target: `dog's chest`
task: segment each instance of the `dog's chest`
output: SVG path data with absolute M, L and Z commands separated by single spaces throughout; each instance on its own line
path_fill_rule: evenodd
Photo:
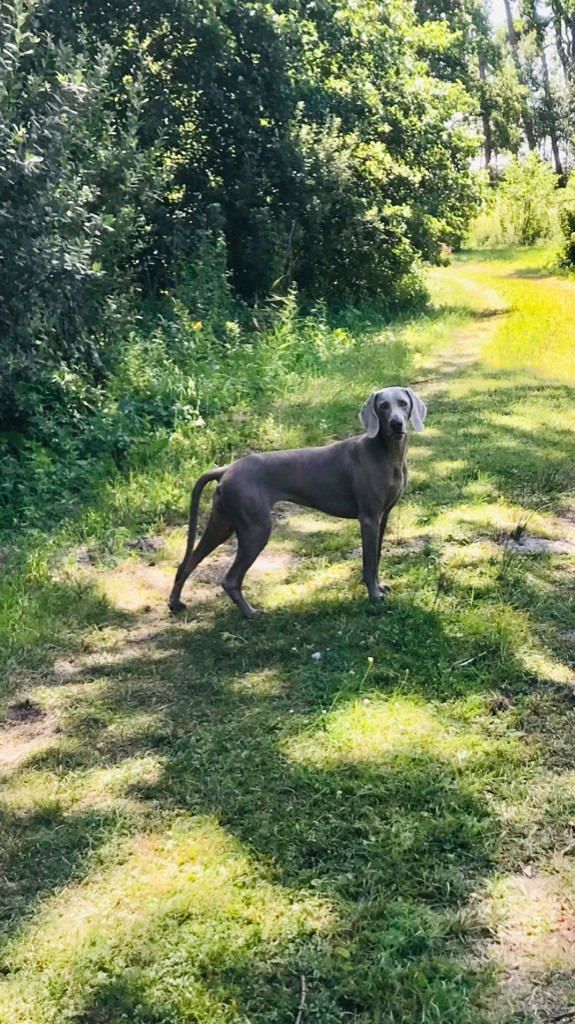
M 400 465 L 391 467 L 387 476 L 386 485 L 384 488 L 384 493 L 387 500 L 386 504 L 389 502 L 394 503 L 399 499 L 405 487 L 406 479 L 405 467 Z

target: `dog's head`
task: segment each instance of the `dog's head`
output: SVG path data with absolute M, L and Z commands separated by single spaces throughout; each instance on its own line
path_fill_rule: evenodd
M 394 386 L 374 391 L 364 403 L 359 412 L 359 419 L 369 437 L 374 437 L 381 432 L 387 439 L 401 440 L 406 434 L 409 422 L 417 432 L 424 429 L 424 423 L 427 413 L 427 407 L 418 395 L 414 393 L 412 389 Z

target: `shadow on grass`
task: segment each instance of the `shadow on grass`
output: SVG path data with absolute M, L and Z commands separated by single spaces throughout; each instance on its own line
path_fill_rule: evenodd
M 314 982 L 309 1004 L 320 1020 L 393 1019 L 436 1001 L 448 1022 L 474 1019 L 468 1002 L 477 972 L 457 959 L 465 952 L 456 911 L 491 863 L 499 828 L 482 793 L 471 790 L 454 757 L 443 756 L 430 735 L 428 748 L 409 737 L 391 736 L 379 753 L 356 751 L 334 759 L 298 756 L 297 745 L 308 732 L 329 738 L 331 718 L 364 698 L 360 672 L 365 664 L 365 638 L 375 633 L 382 655 L 368 689 L 372 700 L 394 688 L 407 702 L 437 695 L 446 685 L 457 646 L 444 634 L 438 614 L 398 603 L 390 614 L 370 615 L 362 602 L 340 601 L 321 608 L 277 613 L 254 626 L 240 621 L 233 609 L 216 614 L 212 623 L 161 627 L 151 641 L 159 662 L 142 652 L 113 664 L 92 665 L 92 674 L 100 680 L 96 707 L 122 719 L 159 705 L 168 707 L 162 727 L 119 740 L 100 724 L 89 699 L 79 700 L 63 736 L 76 744 L 75 770 L 115 765 L 144 752 L 157 754 L 163 766 L 156 783 L 129 787 L 129 796 L 161 810 L 163 820 L 208 815 L 237 840 L 274 888 L 302 901 L 310 894 L 331 906 L 333 922 L 327 934 L 307 932 L 270 942 L 262 932 L 245 951 L 207 925 L 200 962 L 188 966 L 188 983 L 197 982 L 215 1001 L 237 1006 L 238 1019 L 292 1021 L 300 974 Z M 138 944 L 144 941 L 140 927 L 133 940 L 136 972 L 115 974 L 114 961 L 99 965 L 106 975 L 75 1020 L 111 1022 L 121 1019 L 164 1021 L 165 1006 L 149 992 Z M 158 958 L 167 957 L 164 934 L 171 933 L 170 949 L 183 942 L 197 914 L 192 906 L 175 914 L 168 907 L 150 922 Z M 310 651 L 319 636 L 334 638 L 334 647 L 310 673 Z M 55 771 L 58 761 L 44 753 L 27 760 L 26 771 Z M 264 695 L 245 683 L 245 672 L 272 681 L 272 692 Z M 430 728 L 445 729 L 441 716 L 430 715 Z M 24 860 L 21 870 L 25 879 L 32 867 Z M 38 841 L 32 821 L 30 844 Z
M 39 570 L 29 563 L 26 553 L 18 560 L 14 560 L 0 587 L 0 667 L 2 671 L 0 686 L 0 726 L 4 716 L 6 703 L 22 686 L 26 687 L 26 669 L 43 671 L 53 652 L 61 650 L 71 653 L 82 646 L 86 629 L 93 627 L 128 624 L 132 619 L 128 614 L 112 606 L 103 594 L 98 592 L 91 581 L 58 579 L 43 565 Z
M 556 268 L 551 265 L 546 265 L 542 267 L 522 268 L 504 275 L 509 278 L 544 280 L 557 279 L 557 275 Z
M 148 939 L 140 926 L 132 938 L 135 968 L 118 967 L 108 948 L 97 968 L 106 972 L 75 1021 L 111 1023 L 121 1018 L 161 1022 L 167 1008 L 146 975 L 147 957 L 159 959 L 158 971 L 174 970 L 214 1000 L 211 1019 L 227 1019 L 221 1006 L 237 1006 L 238 1019 L 292 1021 L 300 975 L 314 981 L 309 1010 L 328 1021 L 407 1019 L 436 1003 L 445 1022 L 476 1021 L 475 1001 L 488 979 L 463 959 L 474 928 L 461 919 L 462 908 L 494 865 L 501 826 L 491 801 L 474 779 L 474 770 L 494 780 L 513 769 L 514 747 L 494 741 L 475 748 L 464 722 L 457 723 L 463 746 L 470 742 L 464 766 L 447 740 L 455 724 L 440 703 L 458 696 L 489 692 L 504 671 L 510 693 L 522 693 L 530 681 L 509 650 L 502 654 L 501 638 L 492 638 L 497 664 L 468 669 L 456 666 L 473 648 L 473 639 L 449 636 L 440 613 L 400 599 L 373 615 L 362 601 L 334 600 L 276 613 L 255 624 L 244 623 L 233 609 L 217 612 L 208 625 L 190 615 L 188 623 L 160 625 L 145 652 L 136 648 L 114 664 L 93 664 L 90 672 L 99 682 L 97 701 L 79 696 L 62 737 L 75 743 L 74 771 L 118 765 L 129 758 L 156 753 L 162 766 L 156 782 L 129 786 L 128 796 L 160 812 L 165 823 L 185 815 L 211 818 L 240 844 L 273 887 L 300 900 L 312 893 L 332 908 L 333 923 L 326 934 L 310 931 L 269 942 L 261 932 L 245 950 L 222 937 L 220 924 L 207 921 L 200 961 L 173 967 L 170 956 L 198 920 L 194 907 L 152 915 Z M 376 703 L 391 698 L 389 734 L 364 750 L 361 736 L 351 749 L 330 738 L 339 714 L 361 714 L 365 698 Z M 102 824 L 70 813 L 64 846 L 69 861 L 80 861 L 86 844 L 81 832 L 102 834 Z M 102 721 L 134 717 L 157 706 L 165 708 L 162 724 L 144 726 L 119 739 Z M 56 754 L 44 753 L 27 760 L 26 771 L 54 772 L 60 763 Z M 64 881 L 56 862 L 46 864 L 46 882 L 56 886 Z M 319 636 L 329 646 L 317 666 L 310 661 Z M 372 676 L 365 680 L 366 639 L 376 661 Z M 37 823 L 31 820 L 24 847 L 38 844 Z M 25 858 L 20 866 L 20 884 L 25 887 L 33 865 Z M 423 715 L 424 736 L 410 725 L 411 714 Z M 27 907 L 16 905 L 13 922 Z M 180 1009 L 170 1020 L 186 1020 Z M 399 700 L 396 723 L 392 703 Z
M 118 827 L 118 814 L 101 811 L 88 811 L 67 815 L 55 801 L 29 813 L 13 812 L 6 808 L 0 808 L 0 833 L 2 837 L 0 853 L 0 872 L 2 879 L 0 890 L 0 949 L 11 935 L 18 930 L 22 920 L 47 896 L 74 880 L 85 876 L 98 850 L 114 835 Z
M 515 262 L 524 254 L 530 257 L 539 255 L 547 261 L 549 260 L 550 246 L 528 246 L 524 247 L 514 246 L 491 247 L 462 250 L 455 255 L 453 259 L 454 264 L 502 262 Z

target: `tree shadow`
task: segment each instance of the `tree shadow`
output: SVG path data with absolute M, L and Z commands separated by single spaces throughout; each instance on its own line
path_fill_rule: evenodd
M 446 1021 L 465 1020 L 475 971 L 462 965 L 465 942 L 457 923 L 457 912 L 492 864 L 499 826 L 482 794 L 473 790 L 453 755 L 443 754 L 431 735 L 423 745 L 407 731 L 405 738 L 390 736 L 380 750 L 321 753 L 322 737 L 329 738 L 334 718 L 362 702 L 366 635 L 377 633 L 376 646 L 389 652 L 389 666 L 378 667 L 368 685 L 371 700 L 394 689 L 408 703 L 436 695 L 445 684 L 455 649 L 436 613 L 397 603 L 392 615 L 370 616 L 362 603 L 342 602 L 318 609 L 277 613 L 255 627 L 239 621 L 234 610 L 217 613 L 210 624 L 193 623 L 158 628 L 150 646 L 162 657 L 153 664 L 148 649 L 113 664 L 93 664 L 92 675 L 100 680 L 96 705 L 121 718 L 169 701 L 162 728 L 133 733 L 128 744 L 105 726 L 88 698 L 80 699 L 64 730 L 64 740 L 75 740 L 75 770 L 114 765 L 144 752 L 158 754 L 162 767 L 155 782 L 130 785 L 126 795 L 161 812 L 164 823 L 185 814 L 195 818 L 207 815 L 237 840 L 274 888 L 303 900 L 311 894 L 330 905 L 333 922 L 325 934 L 309 931 L 268 942 L 262 934 L 246 952 L 211 936 L 208 923 L 201 963 L 188 969 L 217 1005 L 234 1003 L 249 1020 L 293 1020 L 300 975 L 314 980 L 310 1003 L 321 1020 L 346 1021 L 365 1014 L 365 1020 L 396 1019 L 399 1012 L 416 1013 L 435 999 L 443 1002 Z M 149 995 L 144 965 L 149 952 L 140 928 L 134 938 L 135 971 L 101 966 L 107 973 L 75 1020 L 79 1022 L 130 1020 L 162 1021 L 162 997 Z M 309 648 L 316 636 L 346 631 L 343 646 L 310 677 Z M 174 915 L 167 906 L 164 916 L 149 923 L 159 936 L 170 930 L 184 937 L 195 908 Z M 28 760 L 26 771 L 52 771 L 58 760 L 44 753 Z M 269 693 L 245 684 L 246 671 L 274 682 Z M 430 715 L 429 728 L 445 732 L 447 727 L 440 712 Z M 309 734 L 318 748 L 308 756 L 301 745 Z M 342 651 L 355 674 L 343 676 Z M 46 865 L 53 886 L 65 881 Z M 32 869 L 26 858 L 20 867 L 25 880 Z M 427 979 L 422 990 L 413 979 L 422 971 Z M 101 825 L 84 821 L 88 836 Z
M 186 986 L 200 986 L 208 1019 L 225 1020 L 231 1005 L 248 1020 L 292 1022 L 302 974 L 310 983 L 309 1008 L 318 1018 L 336 1022 L 419 1019 L 423 1008 L 439 1004 L 444 1022 L 481 1020 L 477 1007 L 492 982 L 468 958 L 479 933 L 470 906 L 498 862 L 503 827 L 492 794 L 521 753 L 486 732 L 476 744 L 473 729 L 455 712 L 454 699 L 491 694 L 503 674 L 512 702 L 526 695 L 537 681 L 500 637 L 449 631 L 443 611 L 400 594 L 374 614 L 363 601 L 319 590 L 301 606 L 276 611 L 255 624 L 240 620 L 235 609 L 218 606 L 207 622 L 200 606 L 180 622 L 158 622 L 145 643 L 138 640 L 115 663 L 93 661 L 85 675 L 98 683 L 97 693 L 80 694 L 71 705 L 59 742 L 74 744 L 73 772 L 118 766 L 137 756 L 157 755 L 160 767 L 155 780 L 128 784 L 124 795 L 149 810 L 151 829 L 159 807 L 164 825 L 184 814 L 194 819 L 207 815 L 238 842 L 272 886 L 301 900 L 312 894 L 331 907 L 332 923 L 326 932 L 310 929 L 269 940 L 262 932 L 245 947 L 222 938 L 220 922 L 213 935 L 207 922 L 201 955 L 194 944 L 190 962 L 176 956 L 177 945 L 189 943 L 188 929 L 199 927 L 196 909 L 165 910 L 126 938 L 127 960 L 104 946 L 98 967 L 105 975 L 87 990 L 76 1024 L 111 1024 L 120 1019 L 155 1022 L 187 1019 L 176 998 L 173 1005 L 153 972 L 175 971 Z M 10 931 L 21 926 L 42 895 L 87 872 L 90 849 L 104 842 L 113 824 L 107 815 L 71 813 L 45 827 L 35 816 L 11 824 L 16 852 L 8 874 L 24 895 L 11 908 Z M 364 699 L 383 709 L 383 740 L 353 741 L 353 721 L 362 714 Z M 58 748 L 29 757 L 22 770 L 53 773 L 63 767 Z M 38 874 L 33 858 L 50 838 L 52 853 Z M 136 726 L 125 736 L 110 728 L 110 722 L 131 720 Z M 475 771 L 492 780 L 489 794 L 476 785 Z M 412 570 L 421 554 L 399 561 L 397 571 Z M 343 742 L 337 718 L 342 715 L 353 742 Z M 325 648 L 317 665 L 310 660 L 319 638 Z M 365 671 L 367 650 L 375 661 L 368 677 Z M 157 722 L 138 718 L 160 708 Z M 527 590 L 517 600 L 533 601 Z
M 0 872 L 2 879 L 0 890 L 0 950 L 48 895 L 74 880 L 84 877 L 93 863 L 98 851 L 118 830 L 118 814 L 96 810 L 68 814 L 54 801 L 36 810 L 23 813 L 0 807 L 0 830 L 2 837 L 0 856 Z
M 556 271 L 546 268 L 521 268 L 507 274 L 506 277 L 524 279 L 547 280 L 558 277 Z
M 210 815 L 242 845 L 274 886 L 291 893 L 313 893 L 333 906 L 335 922 L 329 934 L 276 943 L 272 954 L 262 937 L 248 956 L 210 944 L 209 927 L 200 981 L 213 994 L 223 992 L 251 1019 L 291 1021 L 299 974 L 315 979 L 311 1005 L 333 1021 L 402 1019 L 400 1013 L 418 1014 L 429 1001 L 441 999 L 445 1021 L 474 1020 L 472 994 L 479 983 L 475 968 L 462 966 L 469 935 L 458 916 L 496 862 L 500 825 L 491 800 L 473 784 L 474 765 L 497 775 L 511 756 L 496 743 L 475 749 L 472 740 L 464 769 L 449 745 L 449 730 L 458 729 L 463 747 L 468 741 L 467 728 L 440 705 L 455 694 L 486 693 L 502 673 L 510 690 L 523 691 L 527 683 L 511 652 L 503 657 L 494 639 L 496 662 L 487 676 L 453 667 L 471 645 L 446 634 L 440 613 L 397 598 L 380 615 L 367 612 L 364 603 L 335 599 L 313 607 L 277 612 L 255 626 L 240 621 L 234 609 L 217 611 L 209 625 L 190 614 L 187 624 L 160 626 L 146 649 L 135 648 L 115 665 L 93 664 L 91 672 L 99 681 L 96 714 L 89 697 L 79 697 L 63 735 L 76 741 L 75 769 L 117 765 L 144 752 L 158 755 L 162 766 L 157 780 L 128 785 L 127 796 L 162 812 L 163 818 Z M 364 700 L 403 700 L 411 716 L 431 699 L 435 707 L 425 720 L 425 736 L 402 726 L 399 705 L 397 736 L 392 708 L 385 741 L 365 750 L 360 745 L 342 749 L 329 739 L 340 715 L 360 715 Z M 106 980 L 77 1021 L 114 1021 L 114 1013 L 134 1013 L 135 999 L 152 1021 L 162 1020 L 161 1001 L 147 1006 L 143 981 L 134 985 L 110 968 Z M 102 704 L 108 720 L 165 707 L 162 723 L 120 738 L 101 721 Z M 310 654 L 318 636 L 334 638 L 335 650 L 324 652 L 316 671 L 310 676 Z M 367 683 L 364 676 L 366 637 L 377 664 Z M 155 928 L 186 929 L 187 912 L 173 920 L 167 908 L 167 921 Z M 50 770 L 54 763 L 44 754 L 28 762 L 27 770 Z M 413 978 L 424 972 L 427 984 L 419 992 Z

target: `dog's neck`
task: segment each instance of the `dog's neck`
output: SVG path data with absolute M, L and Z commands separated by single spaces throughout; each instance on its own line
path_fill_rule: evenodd
M 395 470 L 404 471 L 406 466 L 407 458 L 408 439 L 407 435 L 397 439 L 387 437 L 380 431 L 375 437 L 370 438 L 367 434 L 363 435 L 363 442 L 367 451 L 369 451 L 374 461 L 386 464 Z
M 408 435 L 406 434 L 398 438 L 389 437 L 380 430 L 375 439 L 379 445 L 386 453 L 391 462 L 397 463 L 401 463 L 405 460 L 408 444 Z

